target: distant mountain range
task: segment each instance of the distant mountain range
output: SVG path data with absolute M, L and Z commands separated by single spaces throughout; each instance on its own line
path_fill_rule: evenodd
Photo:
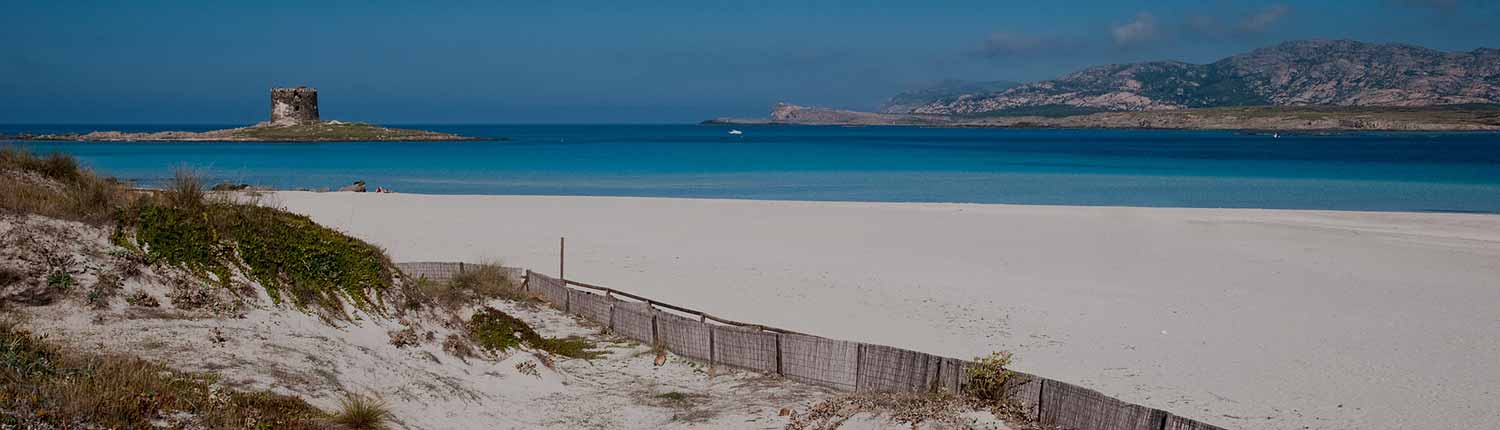
M 1487 48 L 1466 52 L 1447 52 L 1403 44 L 1373 44 L 1347 40 L 1310 40 L 1288 42 L 1204 64 L 1165 61 L 1095 66 L 1051 80 L 1018 85 L 1006 82 L 969 83 L 948 81 L 927 89 L 902 93 L 888 100 L 883 113 L 974 116 L 1062 116 L 1111 111 L 1145 111 L 1240 106 L 1382 106 L 1401 107 L 1500 102 L 1500 50 Z
M 882 108 L 882 112 L 893 113 L 908 113 L 921 106 L 934 103 L 947 103 L 952 102 L 965 95 L 978 94 L 988 94 L 1000 92 L 1021 85 L 1019 82 L 1008 81 L 974 82 L 959 80 L 945 80 L 925 88 L 900 93 L 888 100 Z

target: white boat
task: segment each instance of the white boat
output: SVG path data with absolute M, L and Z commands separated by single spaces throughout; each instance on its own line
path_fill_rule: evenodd
M 728 133 L 728 134 L 733 135 L 742 135 L 743 133 L 742 131 L 738 130 L 730 130 Z

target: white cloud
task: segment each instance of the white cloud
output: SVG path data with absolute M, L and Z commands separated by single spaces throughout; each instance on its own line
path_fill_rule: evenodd
M 1240 27 L 1241 31 L 1251 33 L 1258 33 L 1263 32 L 1286 16 L 1290 11 L 1289 7 L 1283 4 L 1276 4 L 1267 9 L 1247 17 Z
M 1160 37 L 1160 31 L 1155 17 L 1151 13 L 1141 12 L 1130 22 L 1112 27 L 1111 34 L 1116 44 L 1122 46 L 1130 46 L 1144 44 L 1154 41 Z

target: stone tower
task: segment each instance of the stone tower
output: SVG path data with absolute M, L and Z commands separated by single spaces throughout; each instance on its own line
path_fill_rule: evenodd
M 319 123 L 320 119 L 318 111 L 317 89 L 300 86 L 295 88 L 272 88 L 271 93 L 271 113 L 270 122 L 274 125 L 293 125 Z

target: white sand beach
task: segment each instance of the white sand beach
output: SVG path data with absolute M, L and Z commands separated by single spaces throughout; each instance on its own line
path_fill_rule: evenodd
M 833 337 L 896 346 L 967 359 L 997 349 L 1017 352 L 1017 369 L 1090 387 L 1116 397 L 1229 428 L 1256 429 L 1500 428 L 1500 244 L 1500 216 L 1463 214 L 929 204 L 847 203 L 586 197 L 478 196 L 280 192 L 267 197 L 269 204 L 281 206 L 380 245 L 397 261 L 500 261 L 556 275 L 558 236 L 567 236 L 567 277 L 630 291 L 725 317 Z

